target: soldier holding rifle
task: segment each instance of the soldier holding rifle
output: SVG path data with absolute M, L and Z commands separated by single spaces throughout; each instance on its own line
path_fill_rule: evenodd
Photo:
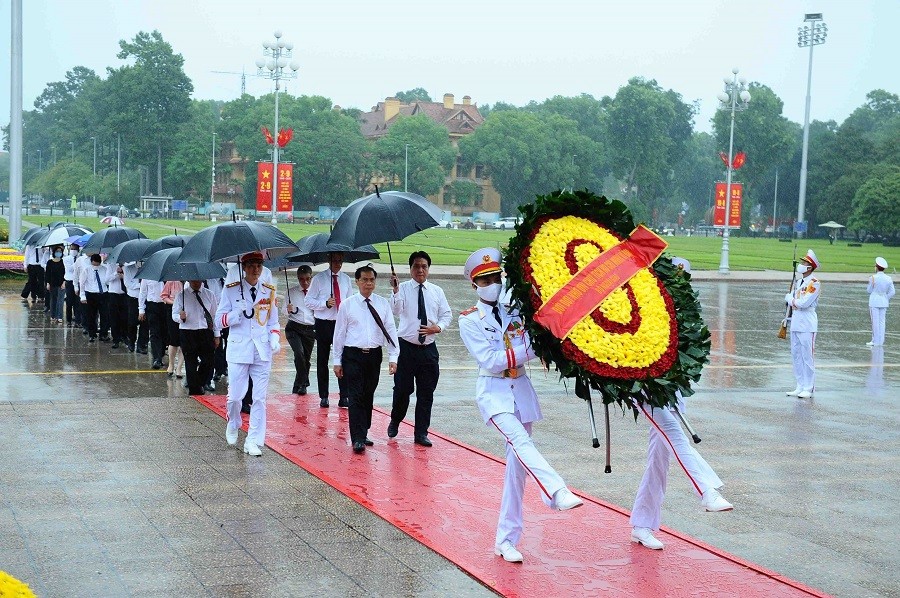
M 811 398 L 814 391 L 815 366 L 814 361 L 814 346 L 817 329 L 817 318 L 816 309 L 821 288 L 821 282 L 812 274 L 820 265 L 814 252 L 810 248 L 795 268 L 801 279 L 795 286 L 793 290 L 785 295 L 785 302 L 789 310 L 791 349 L 794 372 L 797 384 L 796 388 L 785 394 L 801 398 Z

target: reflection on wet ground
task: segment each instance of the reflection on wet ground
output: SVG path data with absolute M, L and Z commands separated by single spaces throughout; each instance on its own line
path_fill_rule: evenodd
M 249 462 L 233 451 L 222 451 L 220 420 L 188 398 L 180 384 L 149 368 L 149 358 L 99 343 L 88 345 L 79 330 L 49 325 L 40 307 L 24 307 L 11 284 L 0 285 L 0 419 L 8 433 L 0 477 L 0 536 L 13 539 L 0 548 L 0 568 L 23 574 L 45 595 L 77 593 L 73 580 L 107 594 L 126 593 L 164 565 L 158 588 L 180 587 L 187 596 L 242 585 L 287 594 L 328 587 L 346 595 L 384 593 L 404 595 L 487 592 L 445 561 L 277 456 Z M 736 506 L 733 513 L 713 516 L 700 512 L 683 475 L 672 468 L 663 524 L 809 585 L 842 596 L 900 595 L 898 532 L 900 480 L 898 422 L 900 392 L 900 314 L 889 313 L 886 346 L 878 351 L 864 346 L 871 335 L 863 285 L 826 284 L 819 309 L 816 395 L 805 401 L 784 396 L 794 386 L 787 341 L 776 338 L 784 291 L 779 283 L 696 283 L 714 345 L 711 361 L 688 404 L 691 421 L 704 441 L 698 448 L 726 483 L 724 494 Z M 643 466 L 647 424 L 612 413 L 613 474 L 603 475 L 603 452 L 591 449 L 586 407 L 554 374 L 531 370 L 546 415 L 534 433 L 546 457 L 574 487 L 629 509 Z M 474 368 L 458 336 L 455 325 L 439 338 L 442 368 L 432 427 L 484 451 L 502 456 L 503 446 L 479 421 L 472 399 Z M 474 294 L 462 280 L 441 280 L 455 314 L 472 304 Z M 277 357 L 270 392 L 290 392 L 292 360 L 288 349 Z M 391 382 L 384 374 L 375 399 L 379 406 L 390 406 Z M 348 553 L 376 563 L 364 571 Z M 376 440 L 384 439 L 384 430 L 372 430 Z

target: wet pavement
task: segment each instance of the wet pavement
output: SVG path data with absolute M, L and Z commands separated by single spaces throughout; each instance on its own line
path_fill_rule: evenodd
M 149 368 L 149 358 L 86 341 L 78 330 L 47 324 L 40 307 L 24 307 L 13 284 L 0 286 L 0 420 L 6 442 L 0 461 L 0 568 L 29 583 L 39 595 L 313 595 L 327 591 L 340 595 L 488 595 L 492 593 L 444 559 L 273 452 L 254 460 L 224 446 L 221 419 L 189 397 L 180 384 Z M 885 349 L 867 349 L 870 332 L 864 284 L 825 283 L 816 348 L 817 390 L 813 400 L 797 400 L 783 394 L 794 387 L 787 342 L 776 338 L 785 284 L 755 280 L 720 282 L 698 278 L 696 284 L 713 338 L 712 360 L 689 403 L 690 420 L 704 440 L 698 448 L 726 483 L 723 493 L 736 507 L 730 514 L 703 514 L 682 473 L 672 467 L 662 524 L 808 585 L 839 596 L 899 596 L 900 466 L 896 455 L 900 442 L 900 314 L 890 309 Z M 531 371 L 546 415 L 534 433 L 545 455 L 572 487 L 629 510 L 643 469 L 647 424 L 612 412 L 613 474 L 603 474 L 603 451 L 591 449 L 586 407 L 552 375 Z M 453 325 L 439 340 L 443 366 L 431 428 L 492 454 L 502 455 L 502 443 L 480 423 L 472 398 L 474 369 Z M 270 392 L 289 393 L 293 376 L 289 349 L 277 357 Z M 473 295 L 462 280 L 441 280 L 455 313 L 471 304 Z M 378 406 L 390 406 L 390 381 L 385 374 L 375 396 Z M 376 443 L 385 440 L 384 430 L 371 430 Z

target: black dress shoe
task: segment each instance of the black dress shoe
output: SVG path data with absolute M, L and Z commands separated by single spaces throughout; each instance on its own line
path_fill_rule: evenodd
M 174 378 L 174 372 L 167 372 L 167 378 L 171 380 L 172 379 Z
M 152 363 L 152 369 L 157 370 L 161 369 L 162 365 L 162 361 L 156 360 Z
M 370 439 L 367 436 L 366 439 L 364 441 L 364 445 L 367 446 L 373 446 L 374 444 L 374 442 Z
M 129 343 L 129 344 L 126 345 L 126 348 L 128 352 L 134 352 L 135 350 L 135 349 L 133 345 Z
M 95 337 L 89 337 L 88 342 L 91 343 L 95 342 Z
M 119 348 L 119 342 L 117 341 L 115 342 L 113 342 L 111 346 L 112 349 L 116 349 Z
M 98 339 L 102 342 L 110 342 L 110 337 L 106 336 L 102 336 Z
M 299 388 L 296 394 L 301 395 L 306 395 L 307 393 L 307 387 L 304 386 L 304 387 Z
M 388 438 L 393 438 L 397 436 L 399 428 L 399 424 L 392 422 L 388 424 L 387 432 Z
M 137 347 L 136 352 L 140 354 L 147 355 L 148 353 L 148 349 L 146 348 L 138 348 Z
M 431 447 L 432 443 L 427 436 L 421 435 L 416 435 L 414 438 L 415 445 L 416 444 L 427 447 Z
M 338 407 L 345 408 L 349 408 L 349 399 L 345 397 L 341 397 L 339 400 Z
M 365 444 L 362 442 L 354 442 L 353 445 L 353 452 L 359 454 L 365 451 Z
M 327 397 L 323 397 L 321 398 L 320 399 L 320 407 L 326 408 L 329 407 L 329 401 Z

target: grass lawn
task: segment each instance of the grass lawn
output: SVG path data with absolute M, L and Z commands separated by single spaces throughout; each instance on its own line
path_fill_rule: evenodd
M 396 264 L 405 264 L 409 253 L 419 249 L 428 251 L 435 265 L 463 265 L 470 253 L 482 247 L 491 246 L 503 249 L 511 236 L 511 231 L 489 230 L 451 230 L 435 228 L 414 235 L 401 242 L 392 242 L 390 248 Z M 847 241 L 837 241 L 831 246 L 826 239 L 797 240 L 797 256 L 805 255 L 807 248 L 812 248 L 821 262 L 823 271 L 840 272 L 872 272 L 876 255 L 884 257 L 891 266 L 890 271 L 900 265 L 900 247 L 885 247 L 880 244 L 865 244 L 861 247 L 849 247 Z M 730 268 L 736 271 L 761 270 L 775 270 L 790 271 L 795 242 L 787 243 L 774 239 L 730 237 Z M 695 237 L 664 237 L 669 244 L 669 253 L 690 260 L 693 268 L 700 270 L 713 270 L 718 268 L 721 254 L 722 239 L 718 237 Z M 152 239 L 176 233 L 190 235 L 213 224 L 205 221 L 188 221 L 141 219 L 128 219 L 127 225 L 136 228 Z M 329 230 L 329 225 L 282 224 L 278 227 L 295 241 L 304 236 Z M 379 244 L 375 246 L 382 255 L 381 262 L 387 262 L 387 244 Z M 103 228 L 98 219 L 82 221 L 96 230 Z

